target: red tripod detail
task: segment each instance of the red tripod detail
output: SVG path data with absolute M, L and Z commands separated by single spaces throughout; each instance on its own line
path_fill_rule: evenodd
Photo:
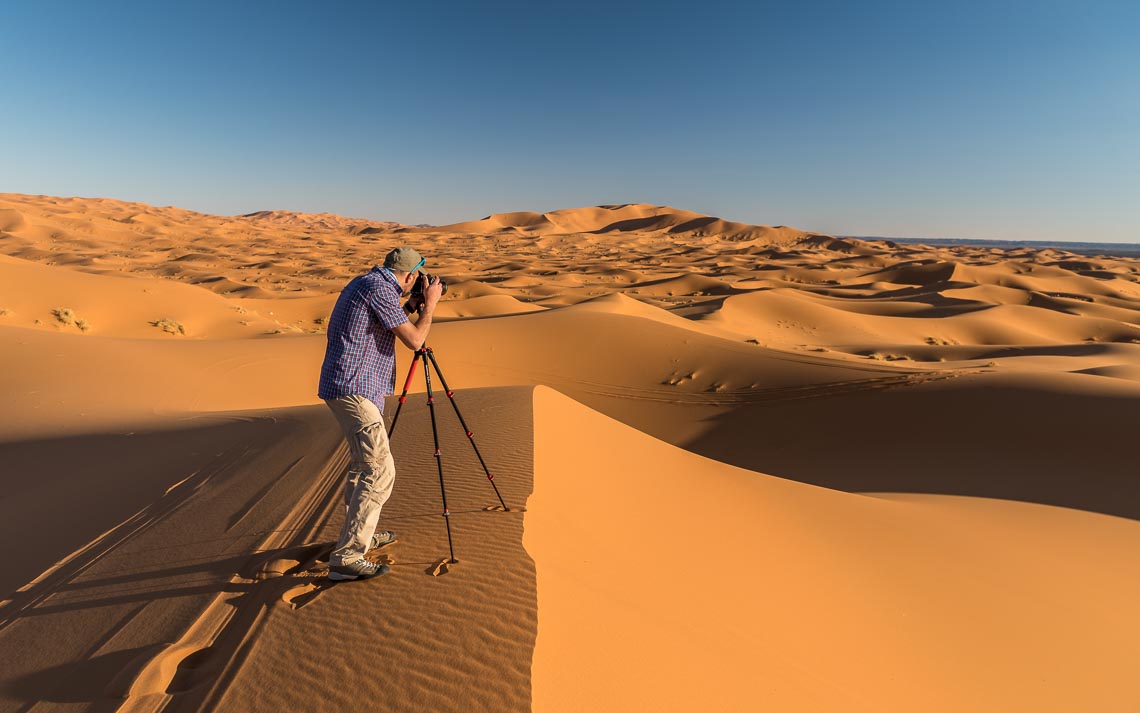
M 463 429 L 504 511 L 508 509 L 474 439 L 472 431 L 467 425 L 441 370 L 432 349 L 426 345 L 415 351 L 389 431 L 389 437 L 393 434 L 419 361 L 423 359 L 427 401 L 431 417 L 434 446 L 434 453 L 440 482 L 443 510 L 449 545 L 450 563 L 458 562 L 455 557 L 447 502 L 432 385 L 431 372 L 433 368 L 438 376 L 443 388 L 453 407 Z

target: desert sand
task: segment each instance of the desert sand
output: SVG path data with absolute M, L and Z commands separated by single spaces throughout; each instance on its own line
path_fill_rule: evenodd
M 1135 444 L 1140 403 L 1140 261 L 1045 250 L 904 245 L 736 223 L 665 206 L 639 204 L 502 214 L 438 228 L 273 210 L 230 217 L 107 199 L 0 194 L 0 528 L 8 563 L 0 573 L 0 711 L 380 710 L 403 711 L 1134 711 L 1140 696 L 1140 472 Z M 429 340 L 509 508 L 503 512 L 446 398 L 436 400 L 458 564 L 438 567 L 448 553 L 423 382 L 418 378 L 392 438 L 399 475 L 381 522 L 400 538 L 372 555 L 393 567 L 384 578 L 332 585 L 323 576 L 341 518 L 337 485 L 348 456 L 335 422 L 315 396 L 326 320 L 340 288 L 398 244 L 414 244 L 450 285 Z M 412 358 L 399 349 L 400 381 Z

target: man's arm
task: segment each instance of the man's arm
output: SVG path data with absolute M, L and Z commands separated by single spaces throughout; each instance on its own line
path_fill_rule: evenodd
M 425 291 L 424 305 L 416 322 L 406 322 L 392 329 L 393 333 L 410 349 L 414 351 L 418 350 L 425 344 L 432 322 L 432 316 L 436 305 L 442 293 L 442 286 L 437 279 L 434 283 L 430 284 Z

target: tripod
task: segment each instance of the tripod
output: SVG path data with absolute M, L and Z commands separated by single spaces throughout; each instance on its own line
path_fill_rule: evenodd
M 450 563 L 454 564 L 459 561 L 455 558 L 444 479 L 431 376 L 431 371 L 433 367 L 446 393 L 484 471 L 504 511 L 508 509 L 473 437 L 473 433 L 467 425 L 455 401 L 453 391 L 449 388 L 432 349 L 425 345 L 415 351 L 389 432 L 389 437 L 393 434 L 419 361 L 423 359 L 427 401 L 431 417 L 434 445 L 434 455 L 438 470 L 443 510 L 449 545 Z

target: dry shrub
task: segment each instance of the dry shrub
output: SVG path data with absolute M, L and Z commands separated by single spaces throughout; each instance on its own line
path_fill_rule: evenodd
M 168 333 L 178 335 L 185 335 L 185 329 L 179 322 L 166 318 L 148 322 L 153 326 L 157 327 Z
M 52 310 L 52 313 L 56 318 L 58 322 L 65 326 L 74 326 L 85 332 L 91 330 L 91 324 L 85 319 L 79 318 L 71 308 L 60 308 Z
M 69 308 L 59 308 L 51 311 L 51 312 L 59 322 L 67 326 L 75 325 L 76 321 L 76 317 L 74 311 Z

